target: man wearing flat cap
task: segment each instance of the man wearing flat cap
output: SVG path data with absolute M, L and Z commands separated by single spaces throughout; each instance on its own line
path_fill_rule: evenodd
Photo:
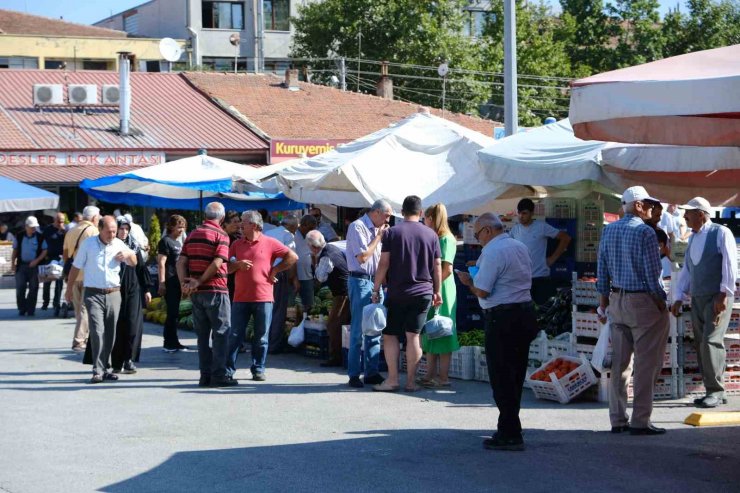
M 696 407 L 712 408 L 726 402 L 723 381 L 726 357 L 724 339 L 730 320 L 735 291 L 737 260 L 737 250 L 734 236 L 729 228 L 712 222 L 710 218 L 712 208 L 708 201 L 701 197 L 696 197 L 683 206 L 686 222 L 693 233 L 690 238 L 683 268 L 679 274 L 671 312 L 678 318 L 684 300 L 691 295 L 691 316 L 698 362 L 706 392 L 705 396 L 694 400 Z
M 666 294 L 662 285 L 660 257 L 656 233 L 646 222 L 658 200 L 650 196 L 642 186 L 636 186 L 625 190 L 622 199 L 624 217 L 604 228 L 598 254 L 597 275 L 597 289 L 600 295 L 599 319 L 605 323 L 607 306 L 611 325 L 611 339 L 613 351 L 611 374 L 609 385 L 609 408 L 612 434 L 629 431 L 632 435 L 661 435 L 667 430 L 651 425 L 651 418 L 655 383 L 661 368 L 669 329 L 668 312 L 666 308 Z M 629 363 L 634 352 L 634 390 L 633 409 L 631 421 L 627 413 L 627 389 L 632 370 Z

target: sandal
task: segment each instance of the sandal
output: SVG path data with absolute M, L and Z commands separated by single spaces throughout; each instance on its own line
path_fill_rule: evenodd
M 114 373 L 104 373 L 102 377 L 102 380 L 113 381 L 118 381 L 119 379 L 118 375 L 112 374 Z
M 103 377 L 102 375 L 98 375 L 96 374 L 90 379 L 88 383 L 93 384 L 101 383 L 103 381 Z
M 424 386 L 430 386 L 435 384 L 435 379 L 433 378 L 430 379 L 425 377 L 417 377 L 415 381 L 416 384 Z
M 396 392 L 400 390 L 400 385 L 392 385 L 388 384 L 384 381 L 383 383 L 375 385 L 372 387 L 373 391 L 380 392 Z

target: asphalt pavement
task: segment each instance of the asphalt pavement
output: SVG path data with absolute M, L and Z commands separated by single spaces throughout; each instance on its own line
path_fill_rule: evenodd
M 241 386 L 228 389 L 198 388 L 197 352 L 163 354 L 161 327 L 147 323 L 138 374 L 121 376 L 120 382 L 89 385 L 90 368 L 81 364 L 81 355 L 70 351 L 74 319 L 58 320 L 39 310 L 34 318 L 17 317 L 13 290 L 0 289 L 0 492 L 273 492 L 513 491 L 540 492 L 740 491 L 740 427 L 694 428 L 681 423 L 694 410 L 686 400 L 656 402 L 652 421 L 669 429 L 665 436 L 643 437 L 610 434 L 606 403 L 580 402 L 565 405 L 536 399 L 528 389 L 524 394 L 522 416 L 527 447 L 525 452 L 497 452 L 483 450 L 481 440 L 491 434 L 497 415 L 488 383 L 454 381 L 451 390 L 388 394 L 348 388 L 344 372 L 321 369 L 318 361 L 293 354 L 269 356 L 266 382 L 247 381 L 247 357 L 239 359 Z M 195 348 L 194 334 L 181 330 L 181 341 Z M 740 398 L 734 396 L 724 410 L 740 410 Z

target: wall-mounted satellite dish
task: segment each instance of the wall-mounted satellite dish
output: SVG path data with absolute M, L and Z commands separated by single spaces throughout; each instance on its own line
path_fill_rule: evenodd
M 164 60 L 171 62 L 179 61 L 183 51 L 179 44 L 175 40 L 171 38 L 163 38 L 159 44 L 160 53 Z
M 240 35 L 238 34 L 232 34 L 229 39 L 230 43 L 234 46 L 238 46 L 240 43 Z

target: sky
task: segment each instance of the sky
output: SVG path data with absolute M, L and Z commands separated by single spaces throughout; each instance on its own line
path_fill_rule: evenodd
M 0 0 L 0 8 L 25 12 L 55 18 L 62 17 L 66 20 L 77 23 L 90 24 L 135 6 L 145 3 L 146 0 Z M 660 0 L 660 10 L 663 14 L 680 3 L 683 8 L 684 0 Z M 551 4 L 559 9 L 559 4 L 557 0 L 546 0 Z

